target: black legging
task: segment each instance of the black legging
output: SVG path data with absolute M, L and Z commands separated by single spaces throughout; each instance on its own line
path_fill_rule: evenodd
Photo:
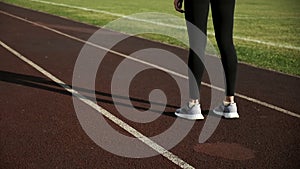
M 209 4 L 211 4 L 212 14 L 216 40 L 220 51 L 222 64 L 224 69 L 226 81 L 226 96 L 234 96 L 235 87 L 237 70 L 237 57 L 232 38 L 233 34 L 233 24 L 234 16 L 235 0 L 185 0 L 185 16 L 186 20 L 198 27 L 206 36 L 207 34 L 207 21 L 209 9 Z M 188 65 L 192 72 L 197 82 L 197 85 L 191 82 L 191 77 L 189 85 L 190 91 L 190 99 L 199 99 L 200 84 L 202 77 L 204 69 L 204 65 L 194 51 L 190 49 L 189 54 Z M 198 44 L 202 49 L 204 57 L 206 42 L 206 37 L 202 44 Z M 190 39 L 193 38 L 195 38 L 192 32 L 190 31 L 188 25 L 188 31 Z M 190 46 L 193 42 L 190 40 Z M 191 75 L 189 72 L 189 78 Z

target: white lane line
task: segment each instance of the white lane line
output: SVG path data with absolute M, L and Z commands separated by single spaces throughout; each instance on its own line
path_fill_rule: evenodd
M 284 16 L 270 17 L 256 16 L 258 17 L 252 16 L 247 16 L 249 15 L 245 16 L 240 15 L 238 16 L 233 17 L 236 19 L 245 20 L 250 20 L 248 19 L 257 20 L 261 19 L 272 20 L 287 19 L 295 19 L 299 20 L 300 18 L 295 16 Z
M 4 14 L 9 16 L 23 21 L 50 31 L 58 34 L 71 39 L 78 41 L 82 43 L 87 44 L 92 46 L 106 51 L 113 54 L 132 60 L 136 62 L 150 66 L 182 78 L 187 79 L 188 79 L 188 76 L 179 73 L 148 62 L 135 58 L 132 57 L 116 51 L 106 48 L 101 46 L 81 39 L 67 34 L 40 24 L 35 22 L 24 19 L 18 16 L 16 16 L 0 10 L 0 13 Z M 239 93 L 235 93 L 236 96 L 249 101 L 269 108 L 288 115 L 298 118 L 300 118 L 300 115 L 291 111 L 285 109 L 271 104 L 260 100 L 243 95 Z M 224 91 L 224 89 L 212 85 L 204 82 L 201 82 L 202 85 L 214 89 L 221 91 Z
M 53 75 L 18 52 L 0 40 L 0 45 L 6 49 L 20 59 L 41 73 L 53 81 L 61 86 L 75 97 L 91 107 L 122 128 L 132 135 L 151 148 L 177 165 L 184 169 L 193 169 L 195 168 L 174 154 L 167 150 L 138 131 L 109 112 L 97 104 L 83 96 L 77 91 L 73 89 L 64 82 Z
M 161 22 L 157 22 L 148 20 L 131 17 L 123 14 L 115 13 L 102 10 L 92 9 L 84 7 L 77 6 L 60 3 L 51 2 L 40 0 L 29 0 L 29 1 L 46 4 L 50 5 L 63 7 L 80 10 L 98 13 L 101 13 L 113 16 L 120 17 L 126 17 L 127 19 L 144 22 L 167 27 L 178 29 L 182 29 L 186 30 L 186 26 L 182 26 L 169 24 Z M 280 48 L 284 48 L 288 49 L 299 50 L 300 52 L 300 47 L 295 46 L 291 45 L 285 45 L 277 43 L 264 41 L 256 39 L 249 38 L 245 37 L 235 36 L 232 38 L 239 40 L 255 43 L 262 44 L 268 46 L 272 46 Z M 214 33 L 208 31 L 207 33 L 214 36 Z

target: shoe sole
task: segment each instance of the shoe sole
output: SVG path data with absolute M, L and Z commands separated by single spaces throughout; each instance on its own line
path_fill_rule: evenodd
M 203 120 L 204 118 L 202 114 L 190 115 L 186 114 L 182 114 L 175 112 L 175 115 L 179 117 L 191 120 Z
M 235 119 L 239 118 L 239 116 L 238 112 L 232 112 L 228 113 L 220 112 L 213 110 L 214 113 L 218 115 L 223 116 L 225 118 L 231 119 Z

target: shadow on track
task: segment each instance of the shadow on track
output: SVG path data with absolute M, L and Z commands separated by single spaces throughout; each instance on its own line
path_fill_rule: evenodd
M 4 71 L 0 71 L 0 81 L 29 87 L 34 88 L 45 90 L 62 94 L 70 96 L 72 96 L 73 95 L 64 89 L 58 84 L 54 82 L 41 77 L 34 76 L 16 73 Z M 110 104 L 114 104 L 127 107 L 132 107 L 132 105 L 125 104 L 120 102 L 113 102 L 112 97 L 113 97 L 124 100 L 129 98 L 123 96 L 110 94 L 105 92 L 95 91 L 96 96 L 96 101 Z M 147 100 L 144 100 L 139 98 L 129 97 L 130 100 L 133 104 L 134 108 L 135 108 L 141 111 L 146 111 L 148 110 L 152 112 L 158 113 L 162 113 L 160 111 L 154 110 L 149 110 L 150 106 L 152 104 L 154 104 L 160 106 L 164 106 L 164 104 L 156 102 L 151 102 L 151 103 Z M 95 92 L 91 90 L 69 85 L 71 87 L 79 92 L 85 97 L 92 100 L 92 98 L 91 97 L 86 95 L 87 94 L 92 94 Z M 175 109 L 180 108 L 177 106 L 167 104 L 165 109 L 169 108 L 173 111 L 167 111 L 163 112 L 163 114 L 169 116 L 176 117 L 174 113 Z M 138 103 L 140 105 L 138 106 L 134 105 L 134 103 Z M 98 97 L 106 97 L 106 99 L 100 98 Z M 208 109 L 207 111 L 204 111 L 204 113 L 208 113 Z M 144 106 L 139 106 L 142 104 Z

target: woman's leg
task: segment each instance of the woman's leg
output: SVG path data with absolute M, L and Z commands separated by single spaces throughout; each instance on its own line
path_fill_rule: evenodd
M 194 100 L 195 100 L 199 99 L 200 85 L 204 69 L 204 65 L 200 59 L 199 57 L 204 58 L 205 53 L 206 41 L 206 36 L 204 36 L 197 37 L 198 34 L 194 32 L 190 24 L 187 24 L 189 39 L 190 46 L 196 47 L 199 52 L 200 50 L 201 56 L 197 56 L 195 52 L 194 51 L 190 49 L 189 51 L 188 66 L 190 68 L 191 72 L 189 72 L 189 88 L 190 98 Z M 194 25 L 198 28 L 203 32 L 203 35 L 207 35 L 207 20 L 210 0 L 185 0 L 185 17 L 186 21 Z M 193 76 L 194 76 L 197 83 L 197 84 L 194 83 L 194 79 Z
M 217 41 L 221 56 L 221 60 L 223 65 L 226 79 L 226 96 L 225 101 L 232 102 L 234 101 L 233 98 L 235 90 L 236 79 L 237 73 L 237 58 L 235 49 L 232 38 L 233 36 L 234 11 L 235 5 L 235 0 L 211 0 L 212 15 L 213 19 L 214 26 L 215 32 L 215 36 Z

